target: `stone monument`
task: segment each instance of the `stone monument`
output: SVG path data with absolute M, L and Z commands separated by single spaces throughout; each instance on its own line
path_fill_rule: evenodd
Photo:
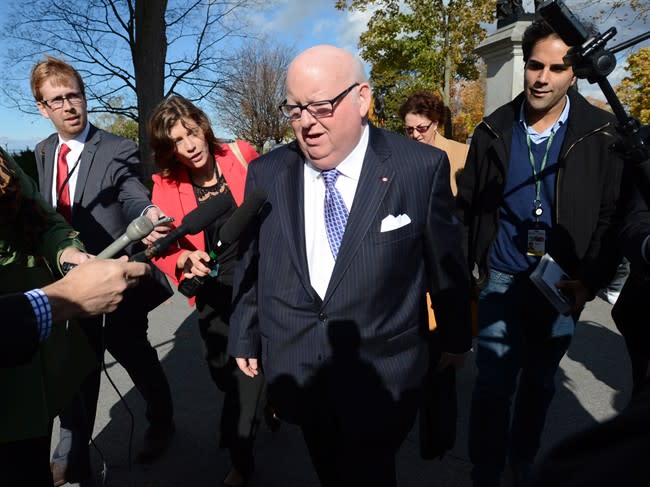
M 521 0 L 497 0 L 496 8 L 497 24 L 497 30 L 489 36 L 475 49 L 475 53 L 482 57 L 487 67 L 487 81 L 484 114 L 488 115 L 500 106 L 508 102 L 521 92 L 523 88 L 523 53 L 521 47 L 523 33 L 534 18 L 534 14 L 524 12 Z M 537 1 L 534 7 L 538 7 Z

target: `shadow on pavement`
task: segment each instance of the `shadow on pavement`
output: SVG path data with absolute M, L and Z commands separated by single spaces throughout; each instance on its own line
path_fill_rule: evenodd
M 142 487 L 219 486 L 229 465 L 227 452 L 217 448 L 217 432 L 223 397 L 211 381 L 203 356 L 203 347 L 196 320 L 196 312 L 191 312 L 178 327 L 171 326 L 168 335 L 151 341 L 160 351 L 173 333 L 173 344 L 162 360 L 174 397 L 176 435 L 168 451 L 160 460 L 148 466 L 134 465 L 130 475 L 128 468 L 129 415 L 114 393 L 103 388 L 98 418 L 108 410 L 109 421 L 94 437 L 108 464 L 107 485 L 115 487 Z M 562 438 L 609 416 L 623 407 L 627 401 L 631 385 L 624 342 L 611 323 L 609 307 L 595 304 L 595 311 L 583 314 L 567 356 L 563 360 L 557 378 L 558 391 L 551 406 L 543 439 L 542 452 Z M 472 386 L 475 373 L 474 357 L 471 353 L 465 367 L 457 374 L 458 424 L 456 446 L 441 460 L 423 460 L 419 457 L 418 426 L 414 427 L 398 454 L 398 486 L 403 487 L 468 487 L 470 466 L 467 453 L 467 423 Z M 256 470 L 249 487 L 317 487 L 318 481 L 310 462 L 300 430 L 293 425 L 283 424 L 279 431 L 272 433 L 262 425 L 256 443 Z M 126 376 L 120 388 L 135 417 L 132 456 L 137 452 L 146 424 L 143 401 Z M 121 373 L 107 354 L 107 366 L 112 377 Z M 99 455 L 93 450 L 94 469 L 99 473 L 102 467 Z M 173 309 L 167 320 L 174 317 Z

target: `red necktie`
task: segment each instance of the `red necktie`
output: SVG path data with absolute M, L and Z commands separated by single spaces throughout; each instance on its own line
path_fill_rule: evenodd
M 66 159 L 67 154 L 70 152 L 70 148 L 66 144 L 62 144 L 59 150 L 57 165 L 57 172 L 56 191 L 58 196 L 57 207 L 57 211 L 70 223 L 72 215 L 70 198 L 68 175 L 68 167 Z

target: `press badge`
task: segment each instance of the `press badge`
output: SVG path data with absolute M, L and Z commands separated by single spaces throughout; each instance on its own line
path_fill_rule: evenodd
M 545 246 L 546 234 L 545 230 L 537 228 L 530 228 L 527 232 L 527 255 L 540 257 L 545 254 Z

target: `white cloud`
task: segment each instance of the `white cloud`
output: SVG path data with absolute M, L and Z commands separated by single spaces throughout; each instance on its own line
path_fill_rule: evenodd
M 339 26 L 337 36 L 341 45 L 351 50 L 355 51 L 357 50 L 360 36 L 367 28 L 368 23 L 375 9 L 368 8 L 366 11 L 362 12 L 358 11 L 346 12 L 345 20 Z
M 329 43 L 339 46 L 354 52 L 358 52 L 359 35 L 366 29 L 368 20 L 372 14 L 372 10 L 364 12 L 341 10 L 335 9 L 333 0 L 280 0 L 270 5 L 267 9 L 251 14 L 250 19 L 259 31 L 269 37 L 296 48 L 298 52 L 316 44 Z

